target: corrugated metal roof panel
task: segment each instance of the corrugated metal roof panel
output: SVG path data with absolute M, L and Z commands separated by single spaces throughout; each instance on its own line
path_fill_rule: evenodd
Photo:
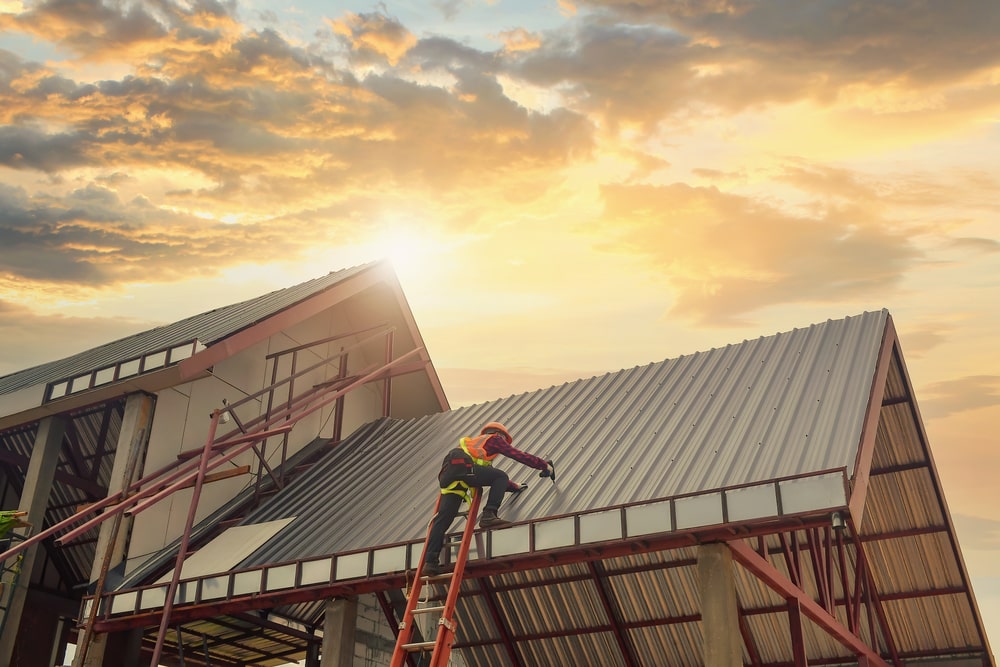
M 250 326 L 363 271 L 372 267 L 374 262 L 330 273 L 325 276 L 238 303 L 211 310 L 167 325 L 158 327 L 58 360 L 0 377 L 0 396 L 24 388 L 78 376 L 159 350 L 163 350 L 195 339 L 208 346 Z
M 381 427 L 347 440 L 293 485 L 245 520 L 251 523 L 296 515 L 296 521 L 243 564 L 251 565 L 343 551 L 421 538 L 427 524 L 414 518 L 429 515 L 437 494 L 436 477 L 442 456 L 461 436 L 473 433 L 486 421 L 500 420 L 510 428 L 520 448 L 556 461 L 557 485 L 538 479 L 533 471 L 506 460 L 499 463 L 516 480 L 529 481 L 532 487 L 504 510 L 509 520 L 558 515 L 837 468 L 853 468 L 879 346 L 888 313 L 881 310 L 726 347 L 407 421 L 385 420 Z M 819 417 L 826 410 L 836 410 L 838 419 Z
M 672 667 L 700 667 L 704 666 L 703 653 L 703 636 L 700 622 L 684 622 L 656 626 L 635 628 L 629 631 L 628 635 L 636 650 L 641 665 L 655 665 L 668 664 Z M 665 659 L 665 652 L 669 652 L 669 660 Z M 694 651 L 689 648 L 697 647 Z

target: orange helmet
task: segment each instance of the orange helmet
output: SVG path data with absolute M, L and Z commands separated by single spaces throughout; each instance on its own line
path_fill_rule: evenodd
M 499 433 L 503 435 L 509 444 L 512 442 L 512 437 L 506 427 L 502 424 L 498 422 L 489 422 L 481 428 L 481 435 L 489 433 Z

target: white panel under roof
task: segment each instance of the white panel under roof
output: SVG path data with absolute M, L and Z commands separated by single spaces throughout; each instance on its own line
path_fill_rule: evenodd
M 293 521 L 295 516 L 256 524 L 235 526 L 230 528 L 187 558 L 182 565 L 182 579 L 192 578 L 215 573 L 224 572 L 232 568 L 249 555 L 258 549 L 282 529 Z M 169 582 L 173 576 L 173 569 L 161 578 L 155 583 Z

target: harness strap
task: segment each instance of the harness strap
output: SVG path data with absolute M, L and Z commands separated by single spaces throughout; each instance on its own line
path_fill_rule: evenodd
M 471 487 L 462 481 L 454 481 L 446 487 L 441 488 L 441 494 L 453 494 L 461 496 L 466 503 L 471 503 Z

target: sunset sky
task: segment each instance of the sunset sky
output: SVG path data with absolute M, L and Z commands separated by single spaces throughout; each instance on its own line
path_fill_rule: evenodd
M 788 0 L 408 0 L 376 2 L 0 0 L 0 357 L 0 376 L 165 323 L 385 256 L 391 258 L 453 407 L 887 307 L 893 317 L 994 651 L 1000 650 L 1000 104 L 1000 2 L 993 0 L 867 2 Z

